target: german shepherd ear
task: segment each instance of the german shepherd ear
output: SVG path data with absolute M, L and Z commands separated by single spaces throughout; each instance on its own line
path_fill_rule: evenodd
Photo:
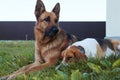
M 51 11 L 55 13 L 58 18 L 59 16 L 60 8 L 60 4 L 58 2 L 53 9 L 53 10 Z
M 45 11 L 45 7 L 42 1 L 41 0 L 37 0 L 35 8 L 35 14 L 37 21 L 38 19 L 43 12 Z

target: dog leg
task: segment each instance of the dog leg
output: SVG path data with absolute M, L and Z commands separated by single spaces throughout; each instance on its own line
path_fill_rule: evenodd
M 96 45 L 97 51 L 97 57 L 100 59 L 104 57 L 105 55 L 105 53 L 104 53 L 99 45 Z
M 30 67 L 34 65 L 39 65 L 37 64 L 41 65 L 40 64 L 39 62 L 35 62 L 35 63 L 30 64 L 26 66 L 24 66 L 18 70 L 11 74 L 5 77 L 7 77 L 7 80 L 10 80 L 23 73 L 25 73 L 25 71 L 27 71 Z
M 57 59 L 54 59 L 54 61 L 52 60 L 47 61 L 47 62 L 40 65 L 38 64 L 36 64 L 32 66 L 24 72 L 26 73 L 24 74 L 29 74 L 31 72 L 38 71 L 47 67 L 53 66 L 57 61 Z

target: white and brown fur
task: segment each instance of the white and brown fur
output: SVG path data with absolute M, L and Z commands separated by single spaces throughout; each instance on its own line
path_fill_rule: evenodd
M 71 35 L 68 34 L 59 27 L 59 23 L 58 21 L 59 19 L 60 5 L 61 4 L 57 3 L 51 12 L 47 12 L 43 3 L 41 0 L 37 0 L 36 6 L 35 8 L 35 12 L 36 20 L 37 18 L 36 24 L 34 28 L 35 38 L 35 59 L 34 63 L 30 64 L 27 65 L 14 72 L 9 75 L 5 77 L 2 77 L 1 80 L 10 80 L 23 73 L 28 74 L 31 72 L 38 71 L 47 67 L 49 67 L 55 65 L 58 60 L 60 57 L 62 51 L 69 46 L 69 44 L 75 41 L 76 41 L 76 40 L 75 36 Z
M 119 49 L 120 51 L 120 42 L 119 40 L 109 39 L 99 39 L 91 38 L 87 38 L 81 41 L 78 41 L 74 43 L 67 48 L 63 51 L 61 56 L 63 59 L 60 65 L 56 67 L 58 68 L 55 69 L 58 69 L 61 65 L 62 64 L 66 65 L 68 62 L 73 62 L 75 58 L 76 59 L 82 60 L 82 59 L 86 60 L 91 57 L 98 58 L 100 59 L 104 57 L 109 57 L 111 55 L 117 56 L 118 54 Z M 83 52 L 80 48 L 83 48 L 84 50 Z

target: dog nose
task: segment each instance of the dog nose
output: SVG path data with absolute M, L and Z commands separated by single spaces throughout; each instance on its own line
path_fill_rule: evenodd
M 46 36 L 48 36 L 52 37 L 56 35 L 59 30 L 58 29 L 56 26 L 54 26 L 52 27 L 46 31 Z
M 55 26 L 52 27 L 52 32 L 56 34 L 58 32 L 58 28 Z

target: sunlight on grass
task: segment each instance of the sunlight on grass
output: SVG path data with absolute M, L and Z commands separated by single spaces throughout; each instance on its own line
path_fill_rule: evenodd
M 114 56 L 109 56 L 111 57 L 100 59 L 102 60 L 96 59 L 92 59 L 94 58 L 89 59 L 88 62 L 80 62 L 76 61 L 74 64 L 70 64 L 67 66 L 63 66 L 57 71 L 55 71 L 55 69 L 56 65 L 52 67 L 48 68 L 45 69 L 37 72 L 31 73 L 31 74 L 27 76 L 23 74 L 17 77 L 15 80 L 120 80 L 120 57 L 115 58 Z M 9 74 L 25 65 L 32 63 L 34 60 L 34 41 L 0 41 L 0 77 Z M 60 62 L 59 60 L 58 65 Z

